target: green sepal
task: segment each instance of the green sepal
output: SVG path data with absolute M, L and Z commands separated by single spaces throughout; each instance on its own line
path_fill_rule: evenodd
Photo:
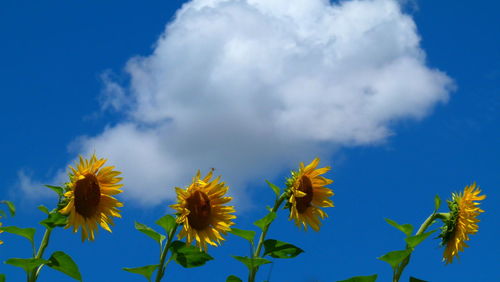
M 378 276 L 377 274 L 373 274 L 375 275 L 365 276 L 358 276 L 349 278 L 349 279 L 338 281 L 336 282 L 375 282 Z
M 138 274 L 143 276 L 149 281 L 151 281 L 151 277 L 155 271 L 158 267 L 158 265 L 146 265 L 146 266 L 131 268 L 125 268 L 127 267 L 121 268 L 125 271 L 132 273 Z
M 277 198 L 281 197 L 280 196 L 280 191 L 281 189 L 277 186 L 267 180 L 265 180 L 268 185 L 274 192 Z
M 252 269 L 261 265 L 270 263 L 272 262 L 268 260 L 263 258 L 257 257 L 252 258 L 248 257 L 236 256 L 232 256 L 232 257 L 241 262 L 251 271 L 252 271 Z
M 176 225 L 176 221 L 174 217 L 170 215 L 167 214 L 156 221 L 155 223 L 161 227 L 165 230 L 166 234 L 169 234 L 175 226 Z
M 422 242 L 430 235 L 436 231 L 437 230 L 433 230 L 428 232 L 413 236 L 412 236 L 405 238 L 406 243 L 407 243 L 410 248 L 414 248 Z
M 446 201 L 448 202 L 448 206 L 450 210 L 450 213 L 442 219 L 443 221 L 443 226 L 439 229 L 441 229 L 441 234 L 437 237 L 442 239 L 441 244 L 441 246 L 446 246 L 447 243 L 453 234 L 455 229 L 459 214 L 459 207 L 457 201 L 451 200 L 453 201 Z
M 63 197 L 64 195 L 64 188 L 59 186 L 47 185 L 43 185 L 46 187 L 54 191 L 59 197 Z
M 235 228 L 231 228 L 231 231 L 228 232 L 232 234 L 238 236 L 247 240 L 252 243 L 255 236 L 256 232 L 251 230 L 246 230 Z
M 277 216 L 275 212 L 270 212 L 264 217 L 254 222 L 254 225 L 258 226 L 261 230 L 264 230 L 265 227 L 273 222 L 276 217 Z
M 0 209 L 0 217 L 7 217 L 7 215 L 4 211 Z
M 8 206 L 9 212 L 12 215 L 10 216 L 15 216 L 16 210 L 15 206 L 11 201 L 3 200 L 1 201 L 0 202 L 2 204 L 4 204 Z
M 303 250 L 291 244 L 284 242 L 272 239 L 268 239 L 264 241 L 264 249 L 265 247 L 264 256 L 268 255 L 274 258 L 293 258 L 300 254 L 300 253 L 304 252 Z
M 441 205 L 441 200 L 439 196 L 440 195 L 436 195 L 434 199 L 435 211 L 436 212 L 438 211 Z
M 177 263 L 186 268 L 198 267 L 204 265 L 208 261 L 213 260 L 213 258 L 205 252 L 201 250 L 197 247 L 190 245 L 186 245 L 186 243 L 181 241 L 175 241 L 171 244 L 170 249 L 172 253 L 172 257 L 175 261 Z
M 163 235 L 157 232 L 151 228 L 145 225 L 138 222 L 135 222 L 135 229 L 145 234 L 156 241 L 161 245 L 163 241 L 164 241 L 166 237 Z
M 61 251 L 56 251 L 50 256 L 49 261 L 46 265 L 69 276 L 79 281 L 82 281 L 82 277 L 77 265 L 70 256 L 65 253 Z
M 409 282 L 427 282 L 429 281 L 419 279 L 414 277 L 410 277 Z
M 406 250 L 392 251 L 376 259 L 378 259 L 384 261 L 391 265 L 391 266 L 394 270 L 407 256 L 411 254 L 411 250 L 408 249 Z
M 411 224 L 403 224 L 401 225 L 392 220 L 388 218 L 385 218 L 385 221 L 389 224 L 406 234 L 407 237 L 411 236 L 412 233 L 414 228 Z
M 4 274 L 0 274 L 0 282 L 5 282 L 6 280 L 6 276 Z
M 52 229 L 56 227 L 62 227 L 67 225 L 68 223 L 68 216 L 61 214 L 58 210 L 54 210 L 49 213 L 48 218 L 40 222 L 40 224 L 49 229 Z
M 231 275 L 226 278 L 226 282 L 243 282 L 242 279 L 241 279 L 238 277 L 234 275 Z
M 22 228 L 15 226 L 8 226 L 4 227 L 0 227 L 0 230 L 2 230 L 9 233 L 24 237 L 30 241 L 33 246 L 34 244 L 34 237 L 36 230 L 35 228 Z
M 32 272 L 35 268 L 41 265 L 49 263 L 50 262 L 46 260 L 41 258 L 30 258 L 26 259 L 20 258 L 11 258 L 4 262 L 7 264 L 22 268 L 28 273 Z

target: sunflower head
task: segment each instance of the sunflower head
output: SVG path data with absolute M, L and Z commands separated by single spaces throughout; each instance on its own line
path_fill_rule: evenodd
M 74 169 L 71 165 L 69 175 L 70 181 L 67 185 L 67 191 L 64 195 L 67 203 L 59 212 L 69 216 L 66 228 L 72 227 L 75 233 L 81 228 L 82 232 L 82 241 L 88 239 L 93 240 L 99 225 L 106 230 L 112 232 L 108 224 L 113 224 L 112 217 L 121 217 L 118 208 L 124 205 L 112 196 L 123 192 L 119 189 L 124 185 L 118 184 L 123 178 L 117 177 L 122 172 L 115 171 L 113 166 L 103 167 L 107 159 L 97 159 L 94 153 L 90 159 L 84 159 L 80 156 L 79 161 Z
M 442 240 L 442 244 L 445 248 L 443 255 L 443 259 L 447 264 L 452 262 L 454 257 L 458 257 L 458 252 L 464 250 L 464 248 L 469 246 L 464 242 L 469 240 L 469 235 L 477 233 L 479 220 L 477 218 L 480 213 L 484 211 L 479 208 L 479 201 L 485 199 L 486 195 L 478 195 L 482 192 L 475 183 L 469 186 L 466 186 L 463 192 L 455 193 L 452 194 L 452 199 L 448 201 L 450 212 L 443 221 L 444 221 L 444 225 L 439 236 Z
M 306 229 L 308 224 L 314 231 L 319 231 L 321 225 L 320 218 L 323 219 L 328 215 L 320 208 L 333 207 L 333 202 L 328 198 L 334 195 L 333 191 L 325 186 L 334 182 L 320 175 L 329 171 L 331 167 L 316 168 L 320 162 L 319 158 L 315 158 L 309 165 L 305 166 L 301 163 L 298 171 L 292 171 L 292 176 L 287 181 L 287 187 L 289 195 L 288 202 L 286 206 L 290 210 L 290 214 L 289 218 L 294 220 L 297 226 Z
M 186 189 L 176 187 L 177 199 L 177 203 L 170 206 L 177 212 L 177 223 L 182 224 L 182 228 L 178 235 L 179 239 L 186 237 L 186 243 L 191 244 L 194 240 L 200 249 L 207 250 L 207 244 L 215 246 L 224 240 L 220 233 L 226 234 L 234 224 L 231 220 L 237 217 L 231 214 L 235 212 L 233 206 L 223 206 L 233 198 L 224 196 L 228 189 L 224 182 L 220 182 L 220 176 L 212 180 L 212 170 L 202 179 L 199 170 L 191 183 Z

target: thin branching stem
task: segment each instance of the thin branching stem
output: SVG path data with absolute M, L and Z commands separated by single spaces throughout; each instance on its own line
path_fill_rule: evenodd
M 269 228 L 272 222 L 269 222 L 271 223 L 265 225 L 260 235 L 258 243 L 254 253 L 252 255 L 252 259 L 255 258 L 260 257 L 260 253 L 262 248 L 263 243 L 267 234 Z M 283 202 L 287 197 L 287 192 L 285 192 L 277 199 L 276 199 L 275 203 L 271 211 L 272 212 L 276 213 L 279 208 Z M 248 281 L 250 282 L 254 282 L 256 274 L 259 268 L 258 266 L 253 266 L 251 272 L 250 270 Z
M 415 236 L 419 235 L 425 232 L 429 226 L 430 227 L 433 224 L 435 219 L 440 218 L 440 214 L 434 212 L 424 221 L 416 233 Z M 394 271 L 393 276 L 393 282 L 398 282 L 405 268 L 409 263 L 411 256 L 411 252 L 401 263 Z M 410 245 L 409 247 L 407 244 L 406 249 L 410 249 Z
M 176 223 L 169 233 L 168 236 L 167 242 L 161 254 L 159 266 L 158 264 L 158 270 L 157 275 L 155 281 L 157 282 L 161 281 L 161 280 L 165 273 L 166 266 L 165 261 L 173 238 L 179 225 L 179 224 Z M 167 265 L 169 261 L 170 263 L 170 258 L 167 262 Z
M 52 230 L 51 228 L 46 228 L 45 232 L 40 245 L 37 253 L 35 257 L 35 259 L 43 258 L 42 257 L 49 243 L 50 238 Z M 34 269 L 31 273 L 32 274 L 28 274 L 28 282 L 32 282 L 36 281 L 43 266 L 43 264 Z

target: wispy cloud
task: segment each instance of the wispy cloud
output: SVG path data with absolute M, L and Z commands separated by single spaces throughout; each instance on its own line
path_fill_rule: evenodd
M 403 13 L 398 0 L 375 0 L 343 1 L 336 5 L 324 0 L 194 0 L 183 5 L 158 40 L 151 56 L 131 58 L 125 68 L 131 80 L 129 85 L 118 84 L 105 75 L 104 107 L 115 109 L 127 114 L 127 121 L 106 128 L 100 135 L 82 138 L 77 142 L 80 153 L 87 154 L 94 152 L 106 157 L 124 173 L 126 187 L 124 195 L 143 204 L 156 204 L 173 197 L 172 187 L 186 185 L 197 169 L 207 170 L 214 166 L 240 194 L 245 192 L 245 184 L 257 178 L 271 178 L 281 171 L 301 161 L 308 161 L 317 155 L 328 157 L 336 149 L 343 146 L 377 144 L 393 134 L 390 126 L 401 120 L 419 120 L 428 115 L 436 104 L 448 101 L 452 80 L 443 73 L 426 65 L 425 52 L 420 48 L 417 28 L 411 16 Z

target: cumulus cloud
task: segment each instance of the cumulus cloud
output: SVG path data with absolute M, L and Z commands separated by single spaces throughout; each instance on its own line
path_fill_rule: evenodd
M 355 0 L 332 3 L 326 0 L 194 0 L 184 4 L 159 38 L 149 56 L 131 58 L 125 67 L 131 83 L 125 85 L 116 83 L 107 76 L 103 106 L 113 108 L 126 114 L 127 120 L 114 126 L 108 127 L 98 136 L 82 138 L 78 142 L 81 153 L 97 152 L 111 160 L 125 175 L 126 195 L 143 203 L 154 204 L 173 197 L 173 191 L 169 187 L 186 185 L 198 167 L 205 171 L 214 166 L 241 194 L 248 182 L 258 178 L 271 178 L 281 171 L 296 165 L 298 161 L 308 161 L 317 155 L 328 157 L 336 149 L 343 146 L 365 145 L 382 142 L 393 133 L 390 127 L 400 120 L 419 120 L 429 114 L 436 104 L 448 101 L 452 80 L 442 72 L 427 66 L 425 55 L 419 44 L 420 39 L 414 20 L 402 11 L 398 0 Z

